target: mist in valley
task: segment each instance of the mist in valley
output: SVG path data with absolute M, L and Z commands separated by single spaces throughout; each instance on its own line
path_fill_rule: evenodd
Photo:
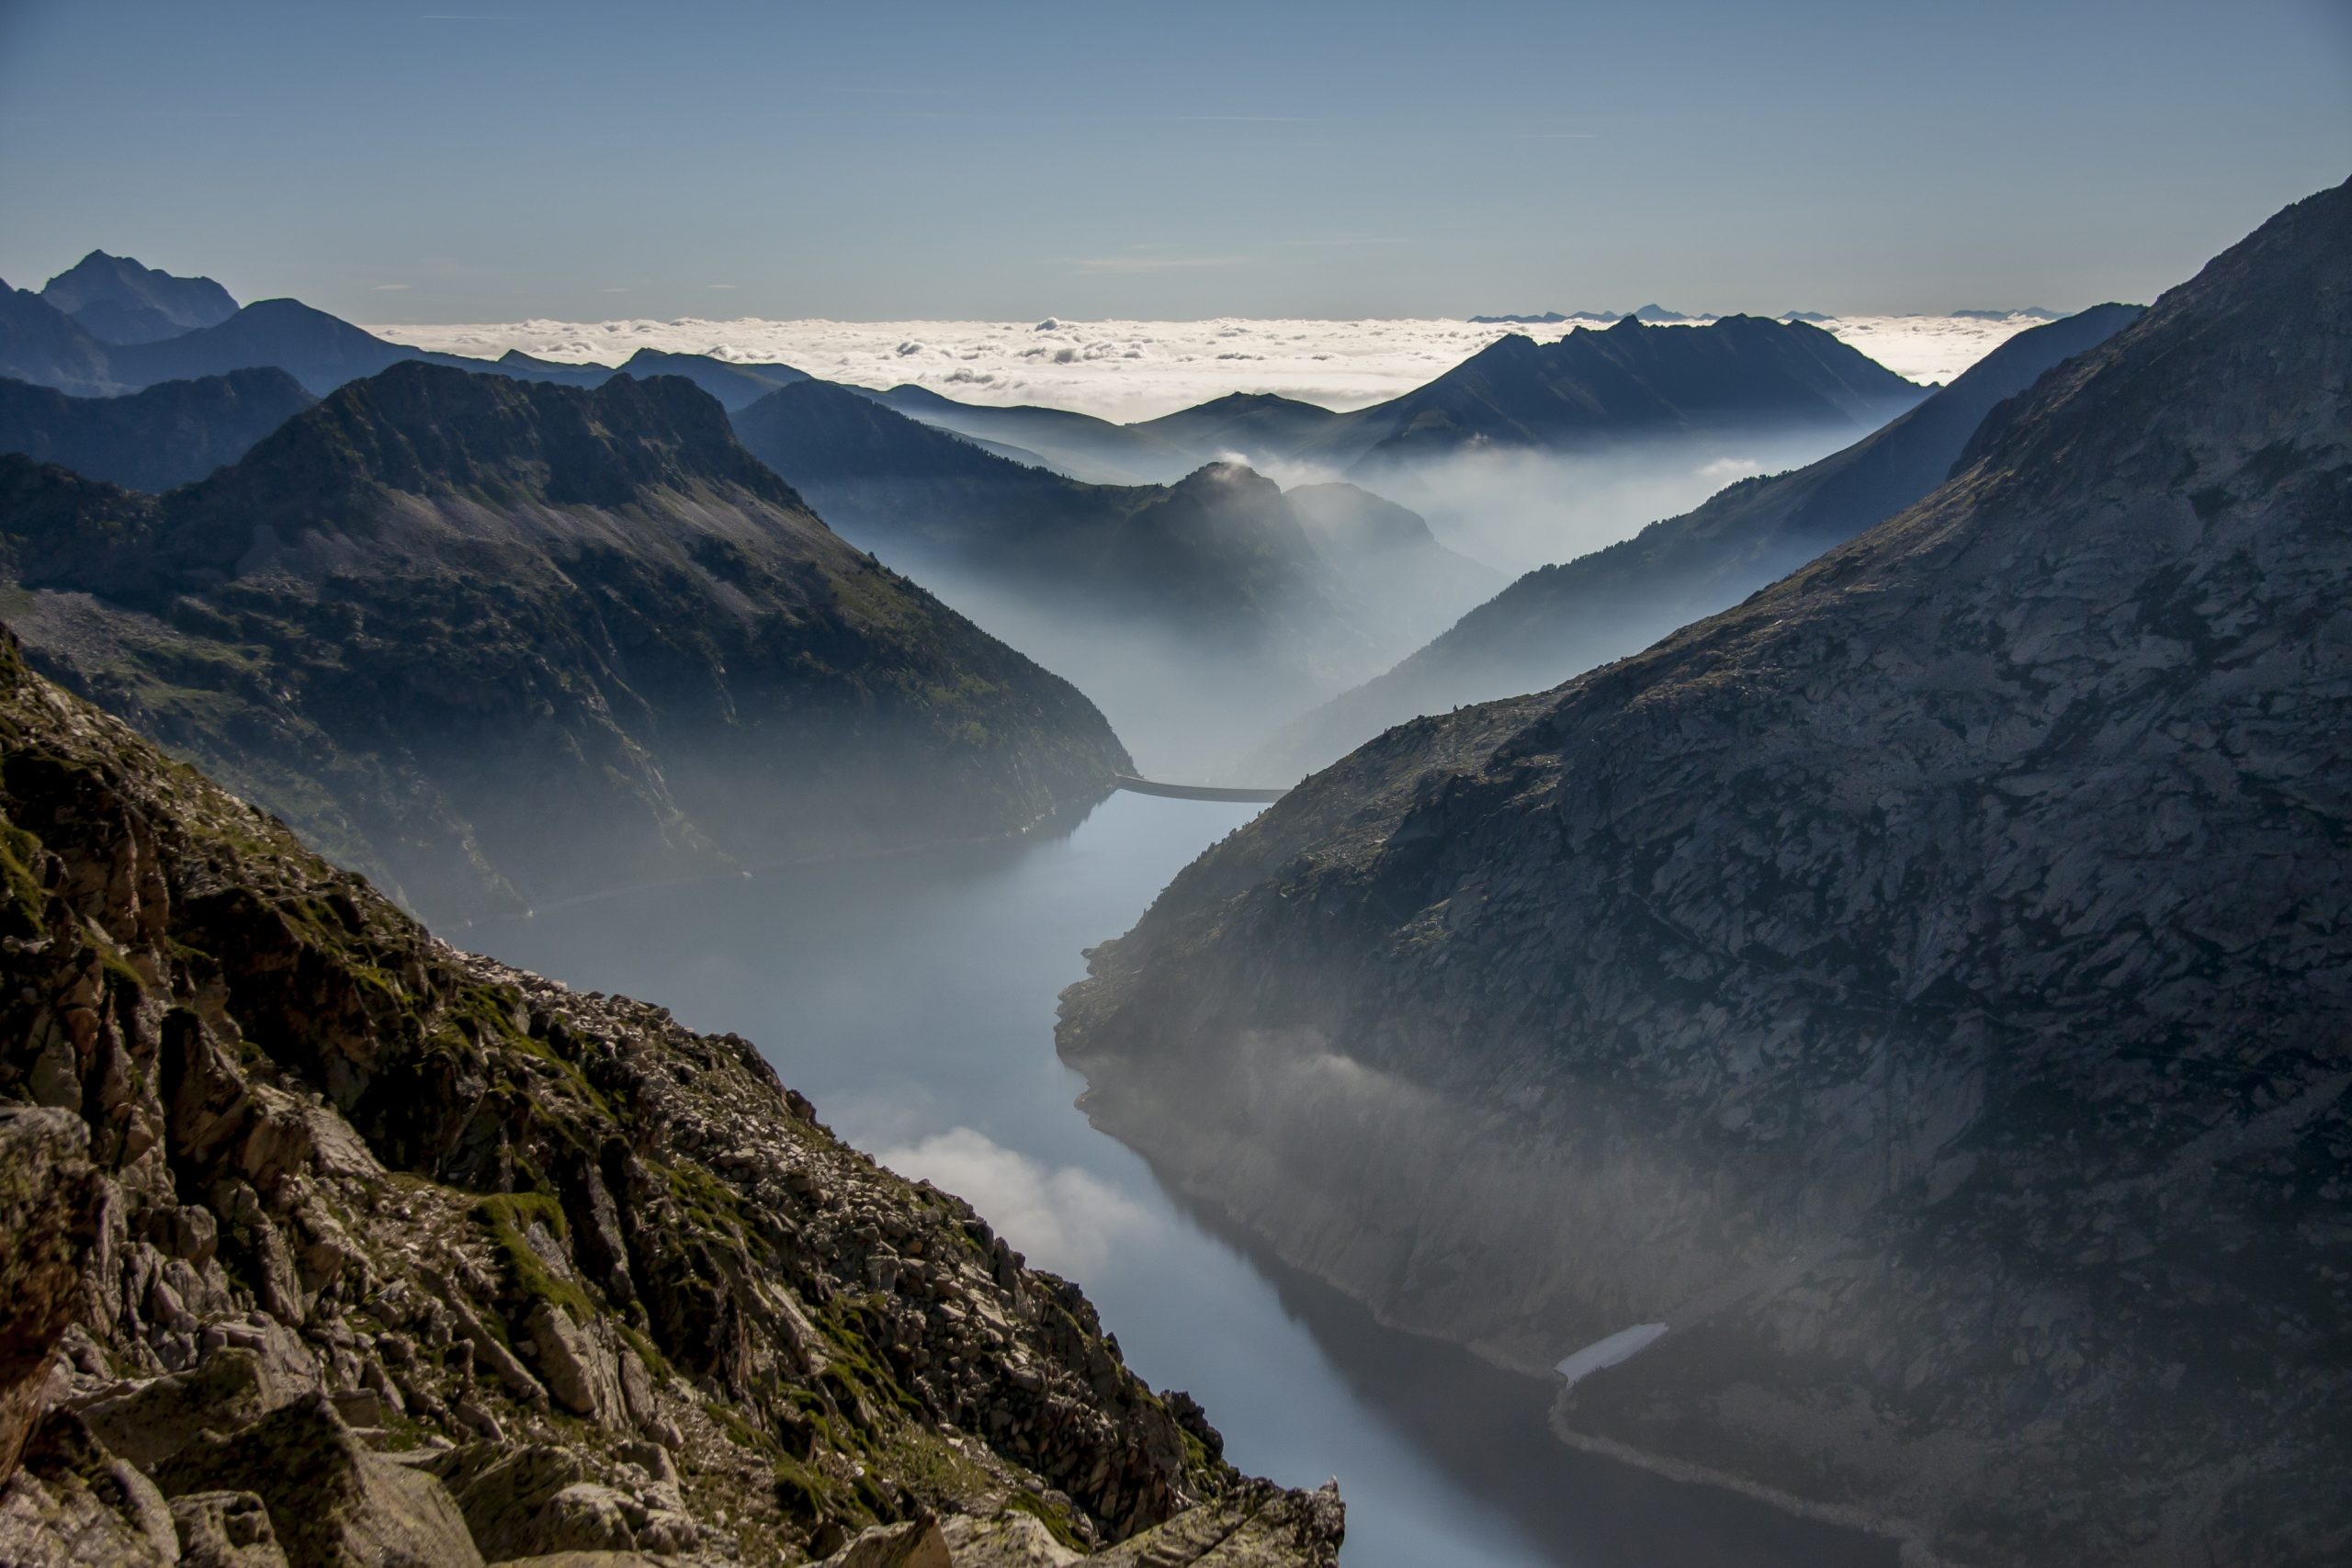
M 1263 469 L 1287 486 L 1342 478 L 1420 513 L 1443 545 L 1512 577 L 1539 566 L 1566 561 L 1629 537 L 1652 522 L 1679 515 L 1737 479 L 1798 468 L 1852 443 L 1858 433 L 1848 424 L 1815 428 L 1663 439 L 1629 437 L 1578 452 L 1491 446 L 1374 467 L 1360 463 L 1340 475 L 1318 467 L 1268 458 Z

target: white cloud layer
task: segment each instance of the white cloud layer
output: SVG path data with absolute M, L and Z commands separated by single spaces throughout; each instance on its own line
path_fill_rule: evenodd
M 1024 1253 L 1032 1265 L 1081 1279 L 1102 1270 L 1115 1242 L 1135 1236 L 1158 1222 L 1148 1210 L 1094 1174 L 1072 1166 L 1050 1169 L 1034 1158 L 999 1144 L 972 1128 L 961 1126 L 878 1153 L 878 1162 L 910 1179 L 925 1179 L 970 1201 L 1011 1245 Z
M 497 324 L 382 326 L 369 329 L 395 341 L 440 351 L 492 357 L 512 348 L 552 360 L 616 364 L 640 348 L 707 354 L 737 361 L 786 363 L 827 379 L 880 388 L 910 381 L 965 401 L 988 404 L 1039 403 L 1124 421 L 1150 418 L 1232 391 L 1273 392 L 1343 410 L 1380 401 L 1425 383 L 1513 329 L 1549 340 L 1567 330 L 1556 325 L 1519 329 L 1453 320 L 1259 320 L 1046 321 L 914 321 L 882 322 L 684 318 L 573 322 L 539 320 Z M 1922 381 L 1948 381 L 2033 319 L 1858 315 L 1822 324 L 1896 372 Z

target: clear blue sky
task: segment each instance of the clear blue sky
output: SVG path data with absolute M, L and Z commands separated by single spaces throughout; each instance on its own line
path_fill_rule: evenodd
M 290 294 L 364 321 L 699 315 L 955 317 L 1445 314 L 1578 308 L 1904 310 L 2147 299 L 2289 200 L 2352 175 L 2352 0 L 2049 0 L 2030 5 L 1803 0 L 1589 5 L 994 3 L 605 4 L 571 0 L 413 0 L 404 5 L 0 1 L 0 277 L 31 288 L 94 245 L 220 278 L 243 299 Z

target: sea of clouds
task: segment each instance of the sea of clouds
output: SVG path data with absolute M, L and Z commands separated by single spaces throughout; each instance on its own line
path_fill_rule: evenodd
M 1273 392 L 1343 410 L 1384 400 L 1424 383 L 1515 330 L 1549 342 L 1571 329 L 1563 325 L 1515 326 L 1442 319 L 1335 321 L 1225 318 L 1201 321 L 885 321 L 683 318 L 575 322 L 537 320 L 506 323 L 378 326 L 368 329 L 396 343 L 489 358 L 513 349 L 552 360 L 617 364 L 640 348 L 704 354 L 736 361 L 787 364 L 827 379 L 878 388 L 910 382 L 969 403 L 1042 403 L 1122 422 L 1150 418 L 1232 391 Z M 1852 316 L 1817 323 L 1898 373 L 1923 382 L 1947 382 L 2007 337 L 2039 321 L 2023 314 L 2006 317 Z

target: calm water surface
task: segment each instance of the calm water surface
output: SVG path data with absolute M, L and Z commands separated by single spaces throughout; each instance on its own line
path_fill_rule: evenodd
M 1140 1376 L 1200 1398 L 1240 1468 L 1303 1486 L 1337 1475 L 1349 1506 L 1348 1568 L 1512 1568 L 1563 1562 L 1589 1568 L 1892 1563 L 1893 1554 L 1731 1501 L 1576 1457 L 1545 1435 L 1546 1385 L 1496 1371 L 1449 1348 L 1381 1328 L 1352 1303 L 1227 1236 L 1170 1198 L 1140 1158 L 1089 1125 L 1073 1104 L 1084 1083 L 1056 1058 L 1051 1032 L 1057 992 L 1083 974 L 1082 947 L 1125 931 L 1178 869 L 1260 808 L 1114 795 L 1064 837 L 1001 842 L 594 900 L 463 932 L 460 942 L 574 985 L 660 1001 L 693 1028 L 750 1037 L 835 1130 L 893 1167 L 967 1196 L 1032 1262 L 1080 1280 Z

